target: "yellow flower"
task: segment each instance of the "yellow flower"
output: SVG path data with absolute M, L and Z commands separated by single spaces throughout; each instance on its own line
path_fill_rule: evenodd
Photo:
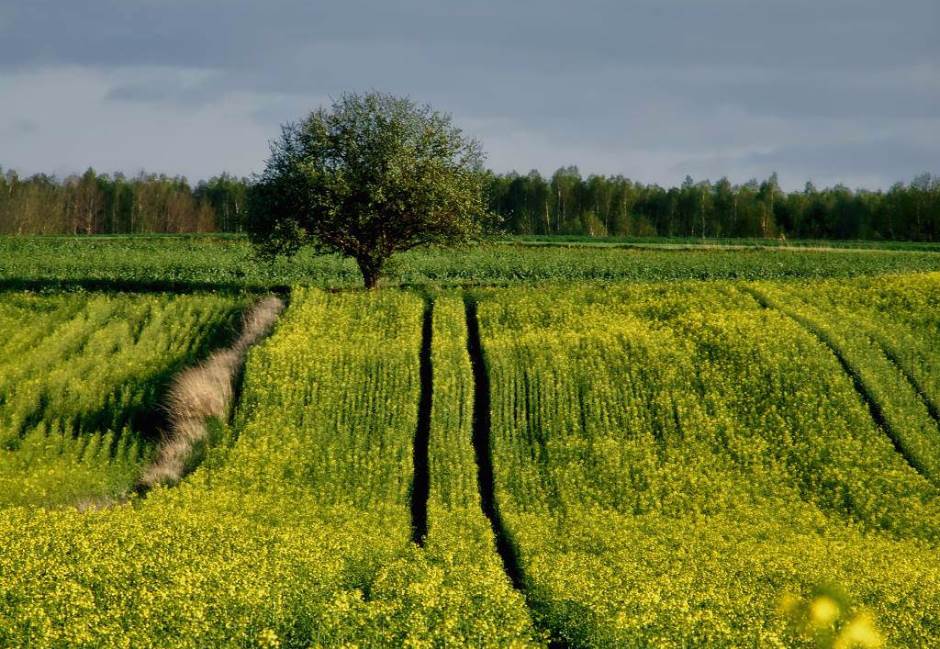
M 269 628 L 266 628 L 259 633 L 258 638 L 258 644 L 262 647 L 273 649 L 275 648 L 280 647 L 280 642 L 276 633 L 276 632 Z
M 831 598 L 827 596 L 819 596 L 812 601 L 809 608 L 811 624 L 818 628 L 824 628 L 833 624 L 840 614 L 840 609 L 838 604 Z
M 847 624 L 842 628 L 833 645 L 833 649 L 876 649 L 883 646 L 884 638 L 875 627 L 872 616 L 867 611 L 857 615 Z

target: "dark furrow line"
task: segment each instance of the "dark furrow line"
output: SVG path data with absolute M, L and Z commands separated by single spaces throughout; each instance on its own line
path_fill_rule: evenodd
M 470 359 L 474 383 L 474 395 L 472 415 L 472 440 L 478 472 L 478 484 L 482 511 L 489 521 L 504 570 L 515 589 L 522 593 L 530 609 L 532 608 L 525 577 L 516 544 L 504 522 L 500 513 L 496 496 L 491 440 L 491 392 L 489 376 L 484 360 L 476 302 L 469 294 L 464 296 L 467 331 L 467 348 Z M 550 638 L 549 646 L 554 649 L 566 649 L 569 643 L 551 629 L 540 628 L 539 631 L 547 632 Z M 542 617 L 536 613 L 531 617 L 538 628 Z
M 938 428 L 940 428 L 940 410 L 927 393 L 919 379 L 909 370 L 894 351 L 879 338 L 873 337 L 875 341 L 888 359 L 906 379 L 920 399 L 924 405 L 929 415 L 934 421 Z
M 813 336 L 828 349 L 836 358 L 845 374 L 849 376 L 854 388 L 865 404 L 873 421 L 892 443 L 896 451 L 907 463 L 912 469 L 929 481 L 930 480 L 923 468 L 908 452 L 897 433 L 887 420 L 882 407 L 869 388 L 855 367 L 850 363 L 836 343 L 825 333 L 806 318 L 779 305 L 773 303 L 765 296 L 757 290 L 750 287 L 741 287 L 741 289 L 751 295 L 763 308 L 775 310 L 792 320 Z
M 489 377 L 484 363 L 476 302 L 469 298 L 465 298 L 465 307 L 467 330 L 467 346 L 471 364 L 474 382 L 474 397 L 472 415 L 472 440 L 478 472 L 478 483 L 483 511 L 489 521 L 496 540 L 497 551 L 501 558 L 505 570 L 515 588 L 524 592 L 525 584 L 517 550 L 506 529 L 497 506 L 495 491 L 495 484 L 491 448 L 491 398 Z
M 412 540 L 417 545 L 423 547 L 428 531 L 428 504 L 430 489 L 429 447 L 431 423 L 433 390 L 433 371 L 431 359 L 433 320 L 433 300 L 426 297 L 423 315 L 422 338 L 419 360 L 420 390 L 416 428 L 413 449 L 413 480 L 411 494 Z

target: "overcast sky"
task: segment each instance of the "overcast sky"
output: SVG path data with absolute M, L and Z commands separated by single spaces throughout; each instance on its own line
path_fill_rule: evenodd
M 27 173 L 44 171 L 62 174 L 86 168 L 134 173 L 142 168 L 200 179 L 224 171 L 244 175 L 260 170 L 279 124 L 299 118 L 344 91 L 376 89 L 406 95 L 449 112 L 466 132 L 482 141 L 492 169 L 547 172 L 574 163 L 585 173 L 620 173 L 641 181 L 677 185 L 687 173 L 698 179 L 728 176 L 737 183 L 778 171 L 784 187 L 799 187 L 809 178 L 822 185 L 843 181 L 853 187 L 885 187 L 925 171 L 940 173 L 940 0 L 729 0 L 435 1 L 239 2 L 231 0 L 0 0 L 0 165 Z

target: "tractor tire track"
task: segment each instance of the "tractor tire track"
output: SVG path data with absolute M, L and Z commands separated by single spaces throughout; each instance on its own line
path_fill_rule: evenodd
M 422 548 L 428 532 L 428 503 L 430 495 L 430 462 L 429 451 L 433 396 L 433 370 L 431 357 L 433 324 L 433 300 L 426 296 L 423 315 L 422 338 L 419 359 L 420 391 L 416 428 L 413 449 L 413 478 L 411 498 L 412 541 Z
M 900 373 L 905 378 L 924 405 L 928 413 L 933 420 L 936 426 L 940 429 L 940 410 L 928 394 L 920 380 L 915 376 L 901 360 L 894 350 L 879 337 L 871 336 L 882 351 L 887 359 L 893 364 Z
M 478 472 L 478 484 L 482 511 L 489 521 L 504 571 L 515 589 L 522 594 L 529 608 L 533 610 L 532 618 L 538 630 L 547 634 L 549 638 L 549 647 L 556 649 L 567 649 L 569 643 L 556 631 L 539 623 L 547 617 L 539 614 L 532 600 L 521 562 L 518 548 L 501 515 L 496 495 L 492 452 L 491 389 L 489 376 L 484 359 L 476 301 L 471 295 L 464 295 L 467 330 L 467 348 L 472 370 L 474 385 L 474 394 L 472 416 L 472 440 Z
M 854 388 L 866 406 L 872 420 L 891 442 L 897 452 L 911 468 L 927 480 L 932 482 L 928 472 L 906 447 L 898 433 L 886 418 L 883 408 L 859 372 L 849 361 L 837 343 L 809 319 L 774 302 L 758 290 L 748 286 L 744 286 L 740 289 L 752 296 L 762 308 L 776 311 L 789 318 L 814 337 L 831 352 L 839 363 L 843 371 L 851 380 Z

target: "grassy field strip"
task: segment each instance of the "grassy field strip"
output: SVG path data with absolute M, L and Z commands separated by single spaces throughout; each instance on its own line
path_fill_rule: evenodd
M 565 235 L 518 235 L 501 239 L 500 243 L 511 244 L 517 243 L 528 244 L 577 244 L 603 246 L 629 244 L 655 246 L 659 245 L 696 247 L 695 246 L 754 248 L 811 249 L 861 250 L 865 249 L 940 252 L 940 244 L 933 242 L 850 240 L 758 238 L 730 238 L 670 237 L 609 236 Z
M 481 338 L 477 298 L 471 294 L 464 294 L 464 306 L 466 325 L 467 348 L 473 379 L 472 436 L 481 509 L 489 524 L 503 571 L 518 595 L 524 597 L 528 606 L 533 609 L 535 625 L 543 638 L 547 639 L 550 647 L 561 648 L 568 646 L 568 641 L 558 629 L 552 627 L 553 619 L 542 614 L 542 604 L 531 596 L 531 586 L 524 573 L 517 545 L 504 520 L 497 497 L 493 461 L 491 385 Z
M 852 379 L 858 392 L 865 401 L 876 424 L 884 430 L 900 453 L 912 467 L 936 485 L 940 485 L 940 431 L 915 388 L 893 362 L 885 356 L 883 349 L 862 331 L 854 327 L 852 322 L 829 317 L 784 289 L 764 286 L 747 287 L 763 305 L 786 314 L 807 329 L 829 348 Z
M 237 445 L 212 482 L 266 490 L 299 489 L 312 497 L 328 522 L 336 513 L 323 506 L 330 503 L 342 510 L 339 518 L 381 515 L 382 525 L 372 534 L 358 538 L 362 553 L 370 558 L 369 567 L 356 568 L 359 589 L 368 596 L 356 605 L 363 619 L 350 621 L 349 638 L 365 645 L 396 646 L 406 642 L 489 646 L 526 645 L 535 637 L 521 597 L 513 591 L 501 569 L 486 522 L 479 507 L 470 437 L 472 385 L 466 353 L 462 302 L 448 296 L 433 300 L 433 306 L 411 293 L 334 294 L 296 288 L 292 304 L 271 343 L 261 346 L 250 361 L 240 411 L 244 413 Z M 421 433 L 418 416 L 429 407 L 427 529 L 422 548 L 410 543 L 416 531 L 410 508 L 414 502 L 414 442 Z M 335 339 L 316 332 L 342 330 L 348 343 L 337 347 Z
M 252 490 L 286 489 L 314 495 L 320 502 L 367 508 L 385 504 L 408 513 L 413 472 L 412 449 L 420 391 L 419 362 L 423 301 L 411 293 L 390 292 L 372 298 L 355 293 L 328 293 L 313 289 L 297 289 L 274 337 L 251 351 L 235 425 L 239 437 L 217 479 Z M 328 332 L 342 332 L 342 341 Z
M 834 580 L 875 611 L 893 646 L 922 645 L 935 635 L 940 609 L 926 602 L 940 594 L 940 579 L 934 558 L 940 538 L 938 490 L 910 469 L 875 424 L 838 361 L 819 340 L 784 315 L 764 309 L 729 283 L 618 286 L 602 294 L 587 288 L 494 291 L 482 292 L 479 311 L 483 346 L 492 389 L 492 443 L 497 502 L 507 527 L 517 545 L 535 620 L 575 646 L 723 645 L 804 646 L 782 624 L 775 606 L 782 592 L 806 592 L 814 584 Z M 903 567 L 891 558 L 905 555 Z
M 474 425 L 478 412 L 477 391 L 468 345 L 465 307 L 462 296 L 446 293 L 435 298 L 432 355 L 434 374 L 434 395 L 429 455 L 430 467 L 429 532 L 425 546 L 426 554 L 445 568 L 445 578 L 459 598 L 451 596 L 462 607 L 452 623 L 462 630 L 451 638 L 469 646 L 526 646 L 541 643 L 545 638 L 534 627 L 523 596 L 513 585 L 504 568 L 490 522 L 484 514 L 487 505 L 481 501 L 481 474 L 474 442 Z
M 852 277 L 910 271 L 940 271 L 940 254 L 921 251 L 898 254 L 875 254 L 864 249 L 835 253 L 784 249 L 713 250 L 709 249 L 672 250 L 659 248 L 619 249 L 615 248 L 508 245 L 488 243 L 457 250 L 432 248 L 395 255 L 383 283 L 394 286 L 459 285 L 499 285 L 542 282 L 703 279 L 753 279 Z M 0 237 L 0 287 L 36 290 L 47 289 L 178 290 L 260 288 L 285 287 L 298 284 L 332 288 L 358 286 L 362 279 L 353 261 L 335 256 L 318 256 L 305 252 L 291 260 L 263 263 L 254 258 L 245 238 L 183 237 L 143 237 L 85 238 Z
M 452 292 L 331 292 L 297 285 L 274 334 L 248 352 L 241 395 L 232 422 L 221 425 L 200 466 L 174 489 L 156 488 L 145 498 L 99 511 L 8 506 L 0 522 L 0 646 L 143 648 L 374 646 L 726 646 L 811 647 L 784 622 L 777 607 L 783 593 L 809 594 L 816 584 L 838 583 L 856 603 L 873 611 L 890 647 L 930 647 L 940 633 L 940 489 L 910 468 L 875 421 L 839 360 L 819 337 L 777 309 L 765 309 L 733 281 L 653 283 L 577 284 Z M 940 317 L 931 276 L 870 279 L 874 294 L 908 305 L 885 332 L 907 331 L 912 353 L 905 361 L 929 389 L 936 353 L 929 334 Z M 84 305 L 67 316 L 49 308 L 48 317 L 67 345 L 74 370 L 95 375 L 80 354 L 103 348 L 82 327 L 107 327 L 114 317 L 84 317 Z M 916 390 L 870 335 L 842 349 L 870 362 L 871 352 L 922 409 L 923 422 L 934 423 Z M 822 317 L 791 281 L 753 285 L 795 311 Z M 169 308 L 196 309 L 197 296 L 146 298 L 154 301 L 147 324 Z M 30 297 L 5 309 L 0 295 L 0 322 L 13 323 L 39 310 Z M 148 324 L 111 331 L 110 339 L 162 340 Z M 832 281 L 810 297 L 852 306 L 840 283 Z M 894 382 L 876 396 L 886 418 L 893 413 Z M 91 441 L 80 452 L 96 458 L 112 443 Z M 174 334 L 189 338 L 202 319 L 194 315 Z M 16 349 L 29 350 L 32 333 L 16 337 Z M 881 321 L 874 311 L 864 316 L 872 329 Z M 849 319 L 833 333 L 848 339 Z M 184 356 L 193 347 L 164 344 Z M 118 362 L 107 376 L 125 376 Z M 76 416 L 61 419 L 70 431 Z
M 906 254 L 917 252 L 939 252 L 940 248 L 928 243 L 923 244 L 919 247 L 905 248 L 902 243 L 894 247 L 887 245 L 883 247 L 877 245 L 861 246 L 834 246 L 821 243 L 798 245 L 776 244 L 766 242 L 742 243 L 698 241 L 675 242 L 659 241 L 622 241 L 593 241 L 588 237 L 576 240 L 530 240 L 506 241 L 501 243 L 508 246 L 545 247 L 558 247 L 568 249 L 586 248 L 605 249 L 681 251 L 753 251 L 757 250 L 766 251 L 820 253 L 856 253 L 860 252 Z
M 920 376 L 914 371 L 906 360 L 903 353 L 899 351 L 893 340 L 886 338 L 876 331 L 869 330 L 869 334 L 877 341 L 886 357 L 901 371 L 921 399 L 928 413 L 940 430 L 940 407 L 935 396 L 937 389 L 928 386 Z
M 827 305 L 825 308 L 828 313 L 836 316 L 842 323 L 851 323 L 852 327 L 864 332 L 881 350 L 884 355 L 905 377 L 922 401 L 928 413 L 940 430 L 940 388 L 934 368 L 940 358 L 933 346 L 930 331 L 914 333 L 909 326 L 900 326 L 884 319 L 875 319 L 844 308 L 835 308 Z
M 198 469 L 175 489 L 156 488 L 142 501 L 94 512 L 9 507 L 0 521 L 0 646 L 136 647 L 485 646 L 529 646 L 538 641 L 522 601 L 502 571 L 487 522 L 478 504 L 469 431 L 472 393 L 462 301 L 442 298 L 435 306 L 431 355 L 436 389 L 428 458 L 434 470 L 428 505 L 428 532 L 423 549 L 412 542 L 411 500 L 413 447 L 420 394 L 420 358 L 423 300 L 407 292 L 336 294 L 298 288 L 274 335 L 249 352 L 242 395 L 228 443 L 214 446 Z
M 166 383 L 179 368 L 204 356 L 208 349 L 227 336 L 242 303 L 238 300 L 209 295 L 175 297 L 163 295 L 107 295 L 85 294 L 44 296 L 7 293 L 0 295 L 0 328 L 15 333 L 0 344 L 0 484 L 0 504 L 60 505 L 115 496 L 129 489 L 152 453 L 160 420 L 158 403 Z

